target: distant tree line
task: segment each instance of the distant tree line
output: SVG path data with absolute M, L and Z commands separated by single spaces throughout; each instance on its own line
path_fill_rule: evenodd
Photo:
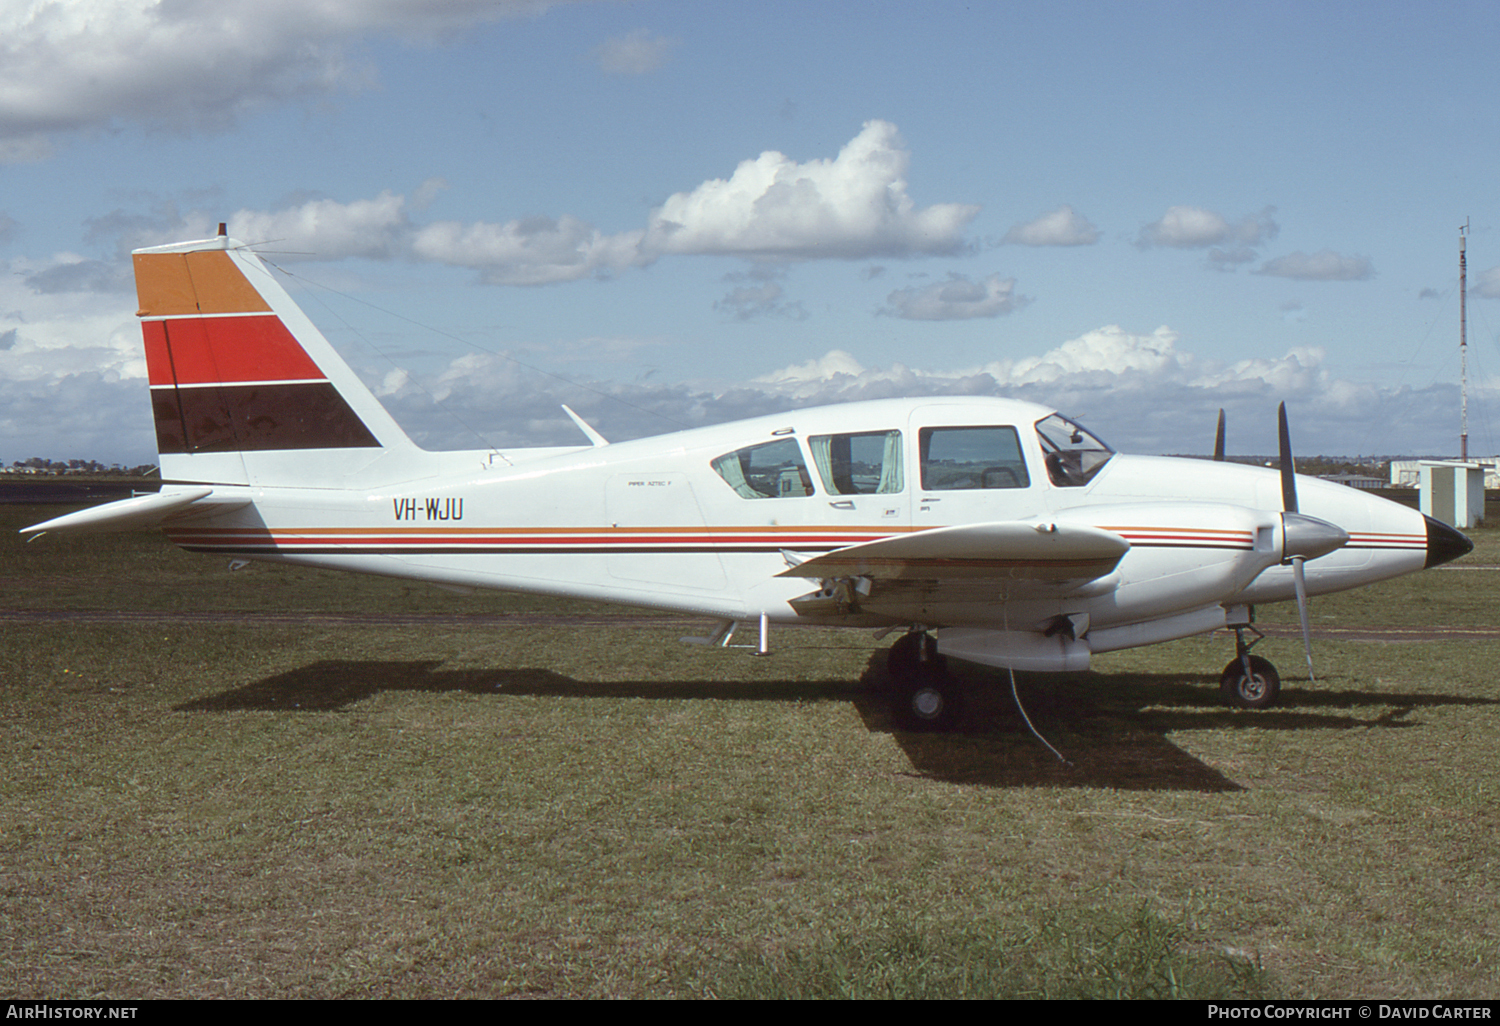
M 1390 463 L 1393 457 L 1363 457 L 1351 459 L 1346 457 L 1304 456 L 1294 454 L 1295 470 L 1300 474 L 1314 476 L 1344 474 L 1389 478 Z M 1277 467 L 1280 458 L 1273 455 L 1255 456 L 1227 456 L 1229 462 L 1260 466 Z M 1207 458 L 1197 454 L 1183 454 L 1194 455 L 1198 458 Z
M 119 463 L 105 464 L 98 461 L 84 459 L 52 460 L 36 457 L 25 460 L 18 460 L 7 466 L 0 466 L 0 473 L 40 475 L 89 475 L 152 476 L 159 472 L 156 464 L 146 464 L 127 468 Z

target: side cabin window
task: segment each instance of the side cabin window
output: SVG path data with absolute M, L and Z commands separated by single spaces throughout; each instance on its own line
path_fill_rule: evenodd
M 809 440 L 811 455 L 825 490 L 831 494 L 844 495 L 897 493 L 904 490 L 904 476 L 902 468 L 902 436 L 899 430 L 813 436 Z
M 919 433 L 919 442 L 922 489 L 929 491 L 984 489 L 1016 489 L 1028 487 L 1030 483 L 1016 428 L 1009 426 L 923 427 Z
M 746 447 L 711 460 L 711 467 L 742 497 L 749 499 L 808 496 L 813 494 L 812 482 L 796 440 L 788 438 L 762 444 Z

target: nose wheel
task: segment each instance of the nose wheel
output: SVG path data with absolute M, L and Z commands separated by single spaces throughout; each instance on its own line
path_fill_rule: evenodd
M 1228 704 L 1244 709 L 1265 709 L 1277 704 L 1280 692 L 1280 677 L 1272 663 L 1264 658 L 1250 654 L 1250 650 L 1263 636 L 1252 627 L 1236 626 L 1236 657 L 1227 664 L 1221 676 L 1221 693 Z M 1244 636 L 1247 630 L 1257 635 L 1254 640 L 1247 643 Z
M 1227 702 L 1236 707 L 1248 709 L 1265 709 L 1277 703 L 1280 691 L 1280 678 L 1274 666 L 1266 659 L 1256 656 L 1249 656 L 1244 660 L 1236 658 L 1227 665 L 1221 677 L 1221 692 Z M 1249 662 L 1249 669 L 1243 664 Z

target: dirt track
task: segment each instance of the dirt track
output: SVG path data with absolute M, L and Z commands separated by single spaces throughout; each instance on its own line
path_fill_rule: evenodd
M 232 624 L 246 626 L 393 627 L 410 626 L 435 626 L 502 628 L 563 626 L 572 627 L 692 629 L 711 630 L 717 621 L 711 619 L 623 613 L 619 615 L 516 614 L 492 615 L 435 614 L 313 613 L 80 610 L 0 610 L 0 623 L 103 624 Z
M 605 629 L 664 629 L 705 637 L 717 626 L 714 619 L 623 613 L 616 615 L 519 614 L 483 615 L 344 613 L 288 613 L 83 610 L 0 610 L 0 623 L 54 624 L 229 624 L 254 627 L 316 627 L 385 628 L 423 626 L 468 627 L 492 629 L 554 627 Z M 1500 638 L 1500 626 L 1406 626 L 1314 626 L 1311 633 L 1321 639 L 1388 643 L 1456 641 Z M 1297 624 L 1260 624 L 1256 626 L 1267 636 L 1293 639 L 1301 635 Z

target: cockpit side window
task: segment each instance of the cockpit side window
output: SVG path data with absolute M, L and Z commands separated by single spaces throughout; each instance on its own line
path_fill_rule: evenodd
M 742 497 L 750 499 L 808 496 L 813 494 L 813 486 L 799 447 L 794 439 L 788 438 L 743 448 L 711 460 L 711 467 Z
M 1016 428 L 1008 426 L 923 427 L 919 432 L 919 442 L 922 489 L 929 491 L 980 489 L 1014 489 L 1028 487 L 1030 483 Z
M 813 436 L 808 440 L 813 462 L 827 492 L 840 495 L 897 493 L 904 490 L 904 476 L 902 468 L 902 436 L 899 430 Z
M 1078 487 L 1086 484 L 1094 478 L 1115 453 L 1110 447 L 1074 422 L 1058 414 L 1054 414 L 1036 423 L 1038 438 L 1042 448 L 1049 478 L 1056 487 Z

